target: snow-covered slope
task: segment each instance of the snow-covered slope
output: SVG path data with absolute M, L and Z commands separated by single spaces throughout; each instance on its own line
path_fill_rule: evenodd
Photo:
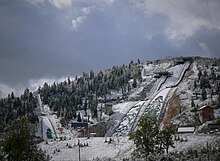
M 50 111 L 49 107 L 45 105 L 43 105 L 39 94 L 37 94 L 38 105 L 37 106 L 38 116 L 39 122 L 37 128 L 38 126 L 38 131 L 37 133 L 42 139 L 47 140 L 48 138 L 47 134 L 49 129 L 50 132 L 51 130 L 51 135 L 53 138 L 57 138 L 58 137 L 59 129 L 61 126 L 59 122 L 59 120 L 55 114 L 52 114 L 52 111 Z
M 89 138 L 91 139 L 83 138 L 73 138 L 72 137 L 70 141 L 68 137 L 67 140 L 61 141 L 49 141 L 47 145 L 45 142 L 41 143 L 40 146 L 43 149 L 51 156 L 53 161 L 62 161 L 66 160 L 77 161 L 79 160 L 79 148 L 78 143 L 79 141 L 81 145 L 82 143 L 82 147 L 80 147 L 80 157 L 82 161 L 91 160 L 92 160 L 98 157 L 99 158 L 109 158 L 107 157 L 113 158 L 117 156 L 122 152 L 132 148 L 133 144 L 132 141 L 128 140 L 128 137 L 119 137 L 111 138 L 113 140 L 110 144 L 109 142 L 110 138 L 99 137 Z M 61 152 L 57 152 L 57 150 L 59 151 Z
M 170 67 L 166 70 L 171 73 L 172 73 L 172 76 L 166 79 L 165 80 L 163 76 L 162 78 L 156 81 L 159 83 L 156 83 L 154 88 L 153 95 L 150 96 L 149 101 L 141 102 L 141 101 L 136 105 L 130 109 L 121 121 L 121 122 L 115 131 L 114 136 L 117 136 L 128 135 L 129 132 L 134 131 L 136 127 L 139 120 L 143 115 L 152 115 L 158 117 L 158 121 L 159 119 L 160 113 L 162 109 L 165 105 L 169 96 L 169 94 L 172 88 L 176 87 L 181 81 L 184 75 L 184 74 L 189 67 L 191 63 L 190 62 L 186 62 L 185 64 L 178 65 L 171 67 L 170 68 L 171 64 L 170 63 L 166 63 L 164 67 Z M 158 71 L 158 68 L 163 71 L 164 71 L 163 67 L 162 70 L 160 64 L 159 67 L 155 67 L 154 70 L 151 66 L 147 68 L 146 65 L 143 70 L 149 70 Z M 148 77 L 144 77 L 145 79 Z M 152 75 L 147 75 L 150 76 Z
M 120 103 L 113 104 L 112 108 L 113 114 L 109 116 L 107 126 L 109 126 L 106 136 L 112 136 L 112 143 L 105 143 L 111 139 L 106 137 L 98 138 L 73 138 L 67 137 L 67 140 L 61 141 L 54 141 L 47 144 L 43 143 L 39 145 L 44 149 L 53 157 L 52 160 L 78 160 L 79 148 L 77 145 L 78 141 L 89 145 L 80 148 L 81 156 L 81 160 L 91 160 L 97 157 L 102 158 L 101 161 L 108 157 L 118 160 L 122 160 L 122 158 L 129 158 L 134 148 L 134 143 L 128 140 L 128 134 L 134 131 L 137 127 L 140 118 L 144 115 L 152 115 L 158 117 L 158 124 L 160 124 L 162 129 L 164 124 L 162 121 L 167 112 L 170 105 L 169 102 L 172 96 L 175 95 L 178 102 L 174 102 L 174 104 L 178 104 L 181 109 L 181 113 L 179 112 L 171 117 L 169 121 L 177 125 L 191 125 L 194 123 L 194 119 L 191 106 L 191 99 L 195 97 L 195 93 L 199 93 L 199 96 L 194 99 L 195 104 L 199 106 L 216 102 L 217 98 L 215 93 L 211 99 L 211 89 L 206 89 L 208 98 L 203 101 L 201 99 L 198 78 L 198 70 L 207 70 L 210 74 L 211 70 L 210 65 L 201 65 L 201 62 L 195 61 L 194 62 L 188 61 L 184 63 L 176 63 L 172 60 L 166 60 L 164 61 L 157 61 L 150 63 L 143 64 L 142 73 L 143 82 L 139 82 L 136 88 L 132 89 L 128 94 L 128 98 L 123 100 L 119 100 Z M 216 139 L 216 135 L 204 134 L 179 134 L 180 137 L 188 141 L 179 142 L 181 141 L 175 141 L 175 148 L 170 148 L 171 152 L 183 150 L 192 147 L 206 145 L 208 141 L 211 142 Z M 172 74 L 171 76 L 162 75 L 161 77 L 153 77 L 158 72 L 168 72 Z M 113 97 L 121 96 L 121 92 L 113 91 L 112 92 Z M 220 109 L 215 109 L 214 112 L 215 117 L 220 116 Z M 215 67 L 216 73 L 220 75 L 219 68 Z M 53 123 L 51 123 L 48 127 L 52 128 Z M 144 93 L 144 98 L 139 96 Z M 215 83 L 211 83 L 212 89 Z M 60 148 L 61 152 L 55 150 Z M 195 82 L 197 83 L 197 87 L 195 88 Z M 46 118 L 51 120 L 51 118 L 47 116 Z

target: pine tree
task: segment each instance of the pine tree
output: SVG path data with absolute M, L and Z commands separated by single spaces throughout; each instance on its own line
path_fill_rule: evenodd
M 82 122 L 82 119 L 80 113 L 78 113 L 77 118 L 77 122 Z
M 197 87 L 197 84 L 195 79 L 194 81 L 194 89 L 198 88 Z
M 135 77 L 133 80 L 133 82 L 132 87 L 135 88 L 137 87 L 137 81 Z
M 207 98 L 207 93 L 205 88 L 204 87 L 202 88 L 201 97 L 202 101 L 206 100 Z
M 49 160 L 49 157 L 40 149 L 39 149 L 34 140 L 35 129 L 34 125 L 30 124 L 27 119 L 26 117 L 21 117 L 14 121 L 10 127 L 8 129 L 6 133 L 6 137 L 4 141 L 3 142 L 3 148 L 4 152 L 6 155 L 6 159 L 9 161 L 21 161 L 25 160 L 34 161 L 45 161 Z
M 220 90 L 218 93 L 218 107 L 220 107 Z
M 193 99 L 191 99 L 191 108 L 195 107 L 195 104 Z
M 15 93 L 11 92 L 11 99 L 15 99 L 14 94 Z
M 162 137 L 162 144 L 164 148 L 165 149 L 167 154 L 168 154 L 168 150 L 170 146 L 174 148 L 174 144 L 173 137 L 175 133 L 174 127 L 170 125 L 168 126 L 166 126 L 165 129 L 160 132 Z
M 199 81 L 201 79 L 202 75 L 201 69 L 200 71 L 199 69 L 198 77 Z
M 158 128 L 156 125 L 156 119 L 151 117 L 145 116 L 143 117 L 142 117 L 138 125 L 138 129 L 130 135 L 130 139 L 133 140 L 136 147 L 135 152 L 134 150 L 134 155 L 138 155 L 136 156 L 147 158 L 149 155 L 154 153 L 155 151 L 156 146 L 157 142 L 157 138 L 158 132 L 159 134 Z
M 71 83 L 70 77 L 68 77 L 68 85 L 72 84 Z
M 87 100 L 85 100 L 84 103 L 84 109 L 86 115 L 87 113 Z

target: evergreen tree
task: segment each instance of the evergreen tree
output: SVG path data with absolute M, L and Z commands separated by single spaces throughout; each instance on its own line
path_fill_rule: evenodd
M 197 87 L 197 84 L 195 79 L 194 81 L 194 89 L 198 88 Z
M 202 88 L 201 97 L 202 101 L 206 100 L 207 98 L 207 93 L 205 88 L 204 87 Z
M 167 155 L 168 154 L 168 150 L 170 146 L 174 148 L 174 144 L 173 137 L 175 133 L 174 127 L 170 125 L 168 126 L 166 126 L 165 129 L 160 132 L 162 135 L 161 134 L 162 138 L 162 143 L 163 147 L 166 151 Z
M 86 115 L 87 113 L 87 100 L 85 100 L 84 103 L 84 109 Z
M 71 83 L 70 77 L 68 77 L 68 85 L 72 84 Z
M 135 88 L 137 87 L 137 81 L 135 77 L 133 80 L 132 87 Z
M 195 104 L 193 99 L 191 99 L 191 108 L 195 107 Z
M 77 122 L 82 122 L 82 119 L 80 113 L 78 113 L 77 118 Z
M 49 158 L 41 149 L 40 150 L 36 144 L 34 137 L 35 131 L 34 125 L 30 124 L 27 119 L 26 117 L 21 117 L 14 121 L 7 131 L 5 140 L 3 140 L 3 149 L 5 154 L 8 161 L 45 161 L 49 160 Z
M 157 138 L 158 132 L 159 134 L 158 128 L 156 125 L 156 119 L 151 117 L 145 116 L 143 117 L 142 117 L 138 125 L 138 129 L 130 135 L 130 139 L 133 140 L 136 147 L 135 152 L 134 150 L 134 155 L 138 155 L 136 156 L 147 158 L 151 154 L 155 153 L 156 146 L 157 142 Z
M 15 99 L 14 94 L 15 93 L 11 92 L 11 99 Z
M 198 75 L 198 79 L 200 80 L 202 76 L 202 74 L 201 70 L 199 70 Z
M 220 107 L 220 90 L 218 93 L 218 107 Z

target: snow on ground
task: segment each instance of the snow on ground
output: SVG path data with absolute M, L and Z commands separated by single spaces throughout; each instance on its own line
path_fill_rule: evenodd
M 153 86 L 156 86 L 155 83 L 157 79 L 151 76 L 143 76 L 142 74 L 143 82 L 140 83 L 142 84 L 139 84 L 137 88 L 132 89 L 129 93 L 130 93 L 128 96 L 129 101 L 130 99 L 134 99 L 138 97 L 138 96 L 144 89 L 144 88 L 148 87 L 150 88 L 149 89 L 150 92 L 152 90 L 150 89 L 151 87 L 148 86 L 151 86 L 151 84 L 153 88 Z
M 192 64 L 192 69 L 191 69 L 193 72 L 193 74 L 189 76 L 189 79 L 196 79 L 198 75 L 199 71 L 197 67 L 198 65 L 198 63 L 194 61 Z
M 92 160 L 96 158 L 113 158 L 117 160 L 122 160 L 122 157 L 127 158 L 131 156 L 131 152 L 134 150 L 134 146 L 133 142 L 126 137 L 110 137 L 113 139 L 112 143 L 107 143 L 111 138 L 103 137 L 96 137 L 88 139 L 86 138 L 70 138 L 66 140 L 62 141 L 56 140 L 58 141 L 48 141 L 48 145 L 44 142 L 38 145 L 44 150 L 52 157 L 52 161 L 79 161 L 79 151 L 78 140 L 83 145 L 89 145 L 87 146 L 80 147 L 80 157 L 82 161 Z M 174 144 L 175 148 L 170 147 L 169 151 L 172 152 L 177 151 L 181 151 L 191 147 L 199 147 L 206 146 L 207 142 L 210 144 L 215 141 L 218 136 L 214 135 L 200 134 L 179 134 L 180 138 L 187 141 L 180 142 L 176 140 Z M 57 152 L 56 149 L 59 151 L 61 152 Z
M 193 147 L 197 147 L 206 146 L 207 142 L 210 144 L 211 143 L 216 140 L 214 139 L 219 136 L 214 135 L 202 134 L 182 134 L 178 136 L 184 140 L 187 140 L 187 142 L 183 141 L 184 142 L 176 141 L 175 140 L 175 145 L 174 143 L 175 148 L 170 147 L 170 151 L 179 151 L 186 150 L 188 148 Z
M 133 89 L 131 92 L 130 96 L 129 94 L 129 99 L 132 98 L 136 98 L 138 95 L 144 88 L 142 85 L 141 87 Z
M 157 97 L 162 96 L 164 98 L 166 98 L 167 95 L 171 89 L 170 88 L 166 88 L 162 90 L 161 90 L 156 96 L 153 100 L 154 101 Z
M 180 75 L 183 70 L 184 65 L 177 65 L 170 68 L 171 63 L 163 63 L 161 64 L 154 64 L 144 65 L 142 73 L 144 80 L 136 89 L 132 90 L 130 96 L 135 97 L 143 90 L 145 85 L 149 82 L 156 79 L 150 76 L 153 72 L 158 71 L 162 71 L 166 70 L 173 73 L 173 76 L 167 79 L 163 86 L 162 90 L 161 90 L 156 94 L 153 93 L 148 101 L 140 101 L 120 103 L 112 107 L 114 114 L 110 116 L 110 120 L 113 120 L 112 131 L 116 130 L 114 136 L 127 135 L 133 127 L 136 120 L 136 117 L 140 114 L 140 110 L 144 109 L 145 113 L 152 113 L 157 116 L 158 116 L 161 109 L 171 89 L 172 88 L 166 88 L 166 86 L 175 84 L 179 79 Z M 50 140 L 48 144 L 42 143 L 39 145 L 44 149 L 53 157 L 52 160 L 56 161 L 63 160 L 61 161 L 70 160 L 78 160 L 78 152 L 79 148 L 77 145 L 79 139 L 81 143 L 90 145 L 88 147 L 80 147 L 81 153 L 81 160 L 91 160 L 97 157 L 102 158 L 104 157 L 119 158 L 123 156 L 126 158 L 134 148 L 134 144 L 130 141 L 129 141 L 127 136 L 123 137 L 111 137 L 115 140 L 110 144 L 104 141 L 111 139 L 102 137 L 88 139 L 84 138 L 74 138 L 67 132 L 62 136 L 67 136 L 67 140 L 63 141 L 51 141 Z M 176 151 L 183 150 L 190 147 L 194 146 L 198 146 L 198 147 L 214 140 L 216 136 L 212 135 L 198 134 L 182 134 L 179 136 L 188 142 L 175 142 L 175 149 L 170 147 L 170 151 Z M 183 79 L 177 89 L 177 95 L 179 95 L 180 101 L 186 105 L 190 108 L 190 99 L 192 95 L 192 90 L 193 82 L 188 79 L 193 79 L 197 76 L 198 70 L 195 63 L 193 63 L 192 69 L 194 72 L 187 80 Z M 112 92 L 111 99 L 112 97 L 117 98 L 123 94 L 120 92 Z M 220 110 L 215 110 L 215 115 L 220 116 Z M 190 111 L 184 115 L 188 118 L 190 118 Z M 61 152 L 53 152 L 57 149 L 61 149 Z M 155 82 L 153 87 L 157 86 Z M 67 146 L 67 142 L 68 144 L 70 147 Z
M 182 71 L 185 64 L 180 64 L 182 65 L 177 65 L 168 69 L 168 71 L 173 73 L 173 77 L 178 78 L 179 78 L 180 75 Z
M 86 138 L 71 138 L 71 140 L 57 141 L 48 141 L 48 144 L 45 144 L 45 142 L 41 143 L 40 146 L 44 151 L 45 149 L 47 153 L 52 157 L 52 161 L 78 161 L 79 159 L 79 151 L 78 140 L 83 145 L 88 143 L 88 146 L 81 147 L 80 150 L 80 154 L 81 160 L 85 161 L 87 160 L 91 160 L 98 157 L 99 158 L 109 157 L 113 158 L 115 157 L 123 151 L 125 151 L 130 148 L 133 144 L 132 141 L 128 140 L 128 137 L 112 137 L 113 140 L 111 144 L 104 141 L 109 141 L 110 139 L 111 138 L 97 137 L 96 137 L 88 139 Z M 61 151 L 59 152 L 53 152 L 57 150 L 56 149 Z
M 215 118 L 220 117 L 220 108 L 215 110 L 214 109 L 214 114 Z
M 115 114 L 116 112 L 124 114 L 127 113 L 127 112 L 130 108 L 136 104 L 137 104 L 138 101 L 133 101 L 135 102 L 129 102 L 121 103 L 114 105 L 113 105 L 112 109 Z
M 110 96 L 108 93 L 106 96 L 107 99 L 117 99 L 121 97 L 122 95 L 122 91 L 111 91 L 111 92 Z
M 184 64 L 180 64 L 182 65 L 177 65 L 172 67 L 167 70 L 168 72 L 172 73 L 172 76 L 167 78 L 166 82 L 165 82 L 161 88 L 163 88 L 173 85 L 177 82 L 180 77 L 184 67 Z
M 144 65 L 143 68 L 143 76 L 149 75 L 153 75 L 155 73 L 153 72 L 159 71 L 163 71 L 169 67 L 170 67 L 171 63 L 169 61 L 168 63 L 166 62 L 157 64 L 152 64 Z

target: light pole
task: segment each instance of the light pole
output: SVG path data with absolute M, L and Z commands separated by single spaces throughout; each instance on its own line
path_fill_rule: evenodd
M 79 152 L 79 161 L 81 161 L 80 154 L 80 140 L 78 139 Z

